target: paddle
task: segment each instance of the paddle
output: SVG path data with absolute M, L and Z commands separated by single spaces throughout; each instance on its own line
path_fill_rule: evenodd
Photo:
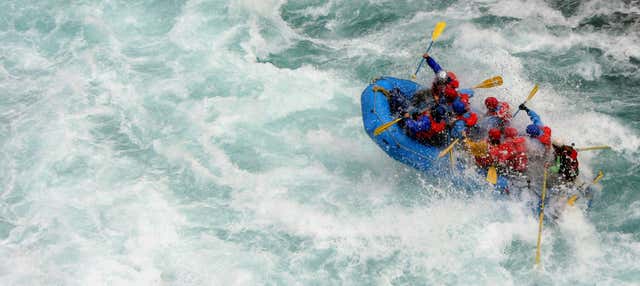
M 497 170 L 495 166 L 490 166 L 487 172 L 487 175 L 486 180 L 490 183 L 494 185 L 497 184 L 497 179 L 498 175 L 497 174 Z
M 459 141 L 459 139 L 455 139 L 449 146 L 444 149 L 439 153 L 438 158 L 442 158 L 443 157 L 448 153 L 451 151 L 455 144 L 457 144 Z
M 477 88 L 488 88 L 496 86 L 499 86 L 503 84 L 503 80 L 501 76 L 495 76 L 495 77 L 488 79 L 477 85 L 473 87 L 474 89 Z
M 446 22 L 438 22 L 434 28 L 433 32 L 432 33 L 431 41 L 428 47 L 425 52 L 425 54 L 429 52 L 434 42 L 441 34 L 445 28 L 446 26 Z M 422 65 L 424 64 L 425 58 L 423 57 L 420 62 L 415 72 L 411 77 L 412 79 L 416 79 L 417 74 L 421 68 Z
M 374 130 L 374 136 L 377 136 L 388 129 L 390 127 L 394 125 L 403 119 L 403 117 L 398 117 L 400 118 L 395 119 L 380 126 Z
M 494 185 L 497 184 L 497 170 L 495 166 L 491 166 L 488 170 L 486 180 L 492 184 Z M 439 153 L 438 158 L 441 158 L 450 152 L 452 153 L 451 151 L 455 145 L 459 142 L 459 139 L 455 139 L 449 146 L 444 149 Z M 453 156 L 449 157 L 452 161 L 452 166 L 453 164 Z M 477 153 L 472 150 L 471 153 Z
M 581 151 L 598 150 L 607 149 L 611 149 L 611 147 L 606 145 L 602 145 L 600 146 L 585 147 L 579 148 L 573 148 L 577 151 Z
M 535 260 L 535 264 L 538 265 L 540 264 L 541 241 L 541 237 L 543 225 L 544 213 L 544 202 L 546 195 L 547 173 L 547 167 L 545 166 L 544 170 L 543 181 L 542 192 L 541 201 L 541 205 L 539 219 L 539 225 L 537 243 L 537 247 Z
M 538 85 L 536 84 L 525 101 L 522 104 L 524 105 L 525 104 L 532 99 L 537 92 L 538 90 Z M 515 118 L 519 112 L 520 110 L 518 109 L 515 114 L 514 114 L 512 118 Z
M 455 169 L 455 163 L 454 152 L 450 151 L 452 152 L 449 152 L 449 154 L 451 169 L 452 173 Z M 456 140 L 458 140 L 457 138 Z
M 593 185 L 597 184 L 600 179 L 604 176 L 603 171 L 599 171 L 597 176 L 594 178 L 592 182 L 584 187 L 583 186 L 583 191 L 584 191 L 592 185 Z M 578 198 L 578 196 L 577 195 L 573 195 L 567 200 L 567 204 L 571 206 L 574 206 L 575 202 Z
M 480 84 L 473 88 L 489 88 L 502 85 L 502 79 L 499 75 L 484 81 Z M 403 119 L 403 117 L 400 117 L 381 125 L 374 130 L 374 136 L 377 136 L 385 131 L 390 127 L 394 125 Z M 384 89 L 380 87 L 374 86 L 373 91 L 376 92 L 380 91 L 386 94 Z M 421 113 L 429 109 L 425 109 L 420 112 Z

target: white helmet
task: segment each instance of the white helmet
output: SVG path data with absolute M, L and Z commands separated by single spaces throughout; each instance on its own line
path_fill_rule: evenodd
M 437 82 L 442 84 L 447 83 L 448 80 L 448 76 L 446 71 L 442 70 L 437 73 L 436 78 Z

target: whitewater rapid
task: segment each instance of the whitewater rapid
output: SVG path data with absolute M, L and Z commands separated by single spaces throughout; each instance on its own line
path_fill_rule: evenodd
M 640 171 L 640 122 L 637 95 L 640 85 L 640 11 L 637 1 L 429 1 L 172 1 L 7 1 L 0 3 L 0 250 L 0 285 L 556 285 L 635 285 L 640 283 Z M 542 255 L 543 269 L 533 269 L 538 222 L 525 201 L 497 200 L 479 190 L 474 196 L 453 186 L 450 181 L 426 176 L 387 157 L 363 132 L 359 96 L 371 79 L 383 75 L 407 77 L 413 72 L 435 22 L 446 21 L 448 26 L 430 53 L 447 69 L 456 71 L 464 88 L 500 73 L 506 82 L 501 88 L 477 92 L 472 105 L 481 111 L 483 99 L 491 94 L 517 107 L 536 83 L 541 89 L 530 104 L 558 137 L 581 146 L 609 144 L 614 150 L 580 154 L 582 172 L 589 178 L 602 168 L 606 175 L 590 213 L 571 208 L 553 225 L 544 226 Z M 424 71 L 417 80 L 427 85 L 432 76 Z M 522 115 L 514 124 L 523 127 L 528 120 Z

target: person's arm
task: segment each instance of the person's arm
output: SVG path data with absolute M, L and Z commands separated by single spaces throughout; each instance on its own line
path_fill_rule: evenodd
M 431 57 L 427 54 L 425 54 L 422 56 L 426 59 L 427 63 L 434 72 L 436 74 L 442 70 L 442 69 L 436 61 Z
M 415 133 L 429 130 L 431 126 L 430 127 L 431 124 L 429 118 L 425 116 L 422 117 L 416 120 L 412 119 L 407 119 L 405 123 L 405 124 L 409 131 L 415 134 Z
M 464 88 L 466 89 L 458 89 L 458 92 L 461 94 L 467 94 L 469 98 L 470 98 L 474 97 L 475 93 L 474 90 L 473 90 L 469 88 Z
M 456 138 L 460 139 L 464 138 L 465 133 L 465 129 L 466 129 L 464 120 L 457 120 L 454 124 L 451 129 L 451 134 L 452 138 Z
M 465 120 L 464 120 L 466 125 L 469 127 L 472 127 L 476 125 L 478 120 L 477 114 L 474 112 L 467 112 L 464 116 Z
M 532 110 L 531 110 L 527 108 L 526 111 L 530 118 L 533 124 L 534 124 L 541 127 L 544 126 L 544 125 L 541 120 L 539 115 Z

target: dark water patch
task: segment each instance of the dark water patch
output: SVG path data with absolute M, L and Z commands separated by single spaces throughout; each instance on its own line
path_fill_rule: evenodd
M 139 138 L 131 138 L 129 133 L 122 128 L 125 124 L 120 117 L 105 115 L 90 115 L 87 119 L 94 124 L 89 132 L 93 137 L 94 142 L 101 144 L 105 144 L 112 147 L 114 151 L 124 155 L 130 152 L 140 151 L 146 147 L 139 145 Z M 132 125 L 131 129 L 132 133 L 140 133 L 140 130 L 135 130 L 139 128 Z
M 321 1 L 310 1 L 306 3 L 302 1 L 289 1 L 281 7 L 281 18 L 290 25 L 290 26 L 306 35 L 313 37 L 326 37 L 330 35 L 332 31 L 327 28 L 327 24 L 332 20 L 336 18 L 336 13 L 334 8 L 325 15 L 312 16 L 303 14 L 305 11 L 311 9 L 321 9 L 326 4 Z
M 285 131 L 290 129 L 299 130 L 317 130 L 326 128 L 330 130 L 334 126 L 342 123 L 345 117 L 340 116 L 351 115 L 346 112 L 338 110 L 332 111 L 334 110 L 321 109 L 315 108 L 317 109 L 309 109 L 294 112 L 280 119 L 270 122 L 270 130 L 276 131 Z
M 595 193 L 590 215 L 592 217 L 597 229 L 602 232 L 636 233 L 638 229 L 634 227 L 637 223 L 637 219 L 632 219 L 628 216 L 634 212 L 632 206 L 636 205 L 640 200 L 640 193 L 637 189 L 637 185 L 640 180 L 640 165 L 627 160 L 612 152 L 604 152 L 599 155 L 600 160 L 598 165 L 602 167 L 605 175 L 601 181 L 602 189 Z
M 224 143 L 220 145 L 232 162 L 237 165 L 240 169 L 255 173 L 263 172 L 269 169 L 270 164 L 266 163 L 269 156 L 263 156 L 259 150 L 264 150 L 255 145 L 263 145 L 261 144 L 256 144 L 255 139 L 251 140 L 247 140 L 244 137 L 243 139 L 234 141 L 235 142 Z
M 531 249 L 532 245 L 520 240 L 512 240 L 510 244 L 505 247 L 504 252 L 507 256 L 505 260 L 501 261 L 500 265 L 510 272 L 513 273 L 524 273 L 528 272 L 531 268 L 532 259 L 531 258 Z
M 169 32 L 173 27 L 177 19 L 182 13 L 185 1 L 179 0 L 157 1 L 147 0 L 142 2 L 118 1 L 108 2 L 102 11 L 105 18 L 113 27 L 119 36 L 131 36 L 135 37 L 146 36 L 154 36 L 163 35 Z
M 246 214 L 240 211 L 234 210 L 230 205 L 230 201 L 213 201 L 209 198 L 205 203 L 202 201 L 194 201 L 190 204 L 183 200 L 184 203 L 181 208 L 181 212 L 185 215 L 187 219 L 193 223 L 193 226 L 185 227 L 181 232 L 187 236 L 200 237 L 204 234 L 209 233 L 223 240 L 228 240 L 227 238 L 231 232 L 231 226 L 239 222 Z
M 561 12 L 564 17 L 569 17 L 573 16 L 579 11 L 580 5 L 582 1 L 580 0 L 548 0 L 546 1 L 549 5 L 549 6 Z
M 362 81 L 369 81 L 375 78 L 386 75 L 386 72 L 390 70 L 400 70 L 404 65 L 392 59 L 384 57 L 373 59 L 372 63 L 369 59 L 367 62 L 361 62 L 361 64 L 356 65 L 354 70 L 356 78 Z
M 16 227 L 15 225 L 10 223 L 3 220 L 0 220 L 0 240 L 4 240 L 8 238 L 12 230 Z
M 144 98 L 143 106 L 145 111 L 148 112 L 144 114 L 148 116 L 152 123 L 153 122 L 154 126 L 158 126 L 158 130 L 164 127 L 162 135 L 179 138 L 185 135 L 184 133 L 191 127 L 187 124 L 183 124 L 184 120 L 183 114 L 180 114 L 180 111 L 176 109 L 176 106 L 181 103 L 183 99 L 172 93 L 163 93 L 153 96 L 148 96 Z M 152 130 L 146 129 L 144 131 L 150 131 Z
M 456 0 L 432 1 L 417 4 L 409 2 L 346 2 L 339 5 L 332 5 L 325 7 L 325 4 L 319 1 L 302 2 L 298 1 L 290 1 L 283 5 L 280 12 L 283 19 L 293 28 L 310 37 L 325 38 L 342 38 L 357 37 L 390 27 L 395 23 L 406 21 L 420 12 L 446 9 Z M 319 11 L 323 9 L 328 9 L 325 13 L 318 12 L 314 15 L 310 10 Z
M 169 188 L 180 202 L 186 204 L 193 202 L 211 202 L 212 200 L 220 202 L 230 201 L 232 192 L 231 187 L 219 185 L 210 181 L 210 180 L 195 173 L 191 169 L 176 165 L 169 165 L 169 162 L 166 162 L 167 166 L 162 169 L 169 181 Z
M 621 62 L 611 56 L 605 56 L 604 51 L 593 47 L 577 46 L 560 53 L 553 53 L 538 51 L 513 54 L 518 57 L 524 59 L 522 62 L 529 77 L 536 82 L 549 83 L 553 85 L 557 92 L 573 94 L 572 100 L 583 101 L 587 98 L 595 104 L 596 110 L 629 121 L 633 124 L 640 121 L 640 115 L 636 111 L 640 104 L 637 92 L 640 88 L 639 66 L 630 62 Z
M 326 64 L 330 61 L 333 61 L 327 55 L 335 54 L 335 51 L 325 46 L 306 40 L 303 40 L 298 42 L 291 47 L 283 51 L 276 54 L 269 54 L 265 59 L 258 59 L 258 62 L 266 62 L 271 63 L 278 67 L 285 68 L 294 69 L 298 68 L 304 64 L 311 64 L 315 66 L 322 66 Z
M 640 13 L 631 12 L 627 13 L 617 11 L 610 14 L 598 14 L 584 19 L 578 24 L 577 29 L 579 31 L 601 31 L 612 32 L 618 34 L 620 34 L 628 31 L 637 32 L 640 27 Z
M 308 247 L 311 242 L 309 238 L 299 236 L 271 228 L 259 230 L 244 230 L 237 232 L 230 232 L 218 233 L 221 240 L 233 242 L 246 248 L 247 250 L 272 253 L 279 257 L 287 257 Z
M 131 66 L 133 71 L 137 72 L 138 76 L 144 75 L 145 78 L 150 78 L 154 81 L 164 79 L 168 79 L 173 78 L 174 74 L 173 69 L 169 66 L 168 66 L 166 62 L 162 61 L 147 61 L 143 63 L 133 64 Z
M 124 55 L 131 58 L 139 58 L 143 59 L 149 57 L 156 57 L 160 53 L 165 52 L 168 47 L 168 43 L 161 41 L 155 41 L 151 42 L 147 41 L 130 41 L 120 50 Z
M 504 28 L 506 26 L 511 25 L 517 23 L 521 21 L 521 19 L 513 17 L 504 16 L 488 15 L 482 15 L 484 16 L 477 17 L 472 19 L 471 22 L 477 26 L 484 29 L 488 29 L 496 27 Z
M 72 48 L 74 41 L 82 32 L 83 26 L 82 22 L 74 20 L 69 20 L 65 22 L 59 23 L 57 28 L 50 33 L 49 35 L 38 41 L 39 43 L 38 47 L 40 52 L 47 56 L 53 57 L 62 54 L 69 53 L 69 51 L 86 46 L 87 42 L 81 42 L 81 44 Z
M 264 92 L 264 86 L 262 82 L 253 82 L 249 85 L 239 77 L 246 76 L 236 71 L 228 70 L 217 70 L 191 77 L 188 77 L 190 81 L 184 82 L 186 83 L 189 95 L 193 99 L 198 99 L 220 97 L 240 98 L 251 97 L 256 97 Z M 229 75 L 233 72 L 233 76 Z
M 89 163 L 89 159 L 84 156 L 68 156 L 60 160 L 53 162 L 52 166 L 52 171 L 54 171 L 58 177 L 79 178 L 84 178 L 89 176 L 90 168 Z
M 407 17 L 407 15 L 397 14 L 383 6 L 387 6 L 383 3 L 381 7 L 365 7 L 361 10 L 357 10 L 349 15 L 344 15 L 348 20 L 338 31 L 338 35 L 345 37 L 354 36 L 360 36 L 371 32 L 380 30 L 384 27 L 401 20 Z

